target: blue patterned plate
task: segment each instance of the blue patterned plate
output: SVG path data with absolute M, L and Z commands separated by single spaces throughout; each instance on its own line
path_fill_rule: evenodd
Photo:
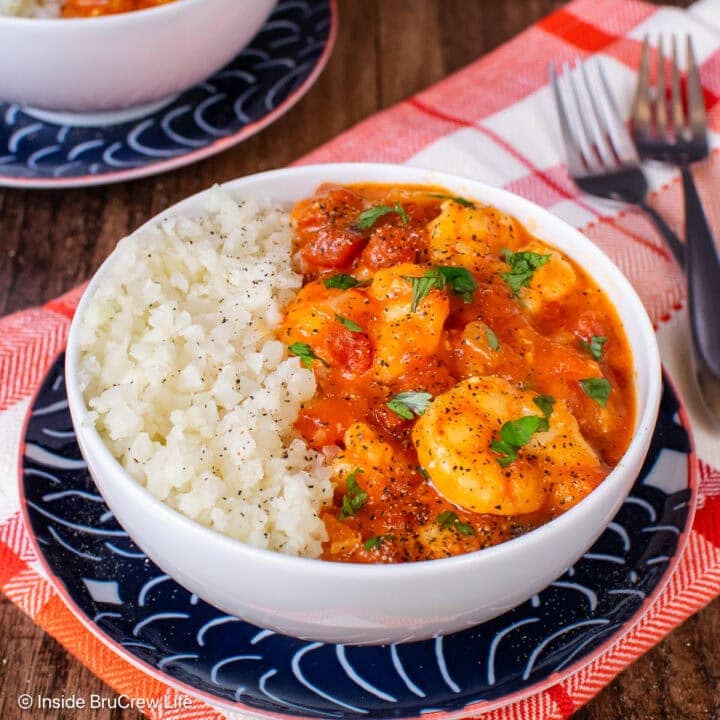
M 272 14 L 251 43 L 225 67 L 206 81 L 181 94 L 160 109 L 139 119 L 98 127 L 59 125 L 42 119 L 45 115 L 0 102 L 0 185 L 36 188 L 49 188 L 106 184 L 160 173 L 192 163 L 226 149 L 257 132 L 286 112 L 310 89 L 328 60 L 336 36 L 337 18 L 334 0 L 280 0 Z
M 695 462 L 677 398 L 667 383 L 648 459 L 624 506 L 596 544 L 566 574 L 530 600 L 502 616 L 464 632 L 403 645 L 356 647 L 308 642 L 274 633 L 223 614 L 184 589 L 149 561 L 116 522 L 91 481 L 76 443 L 67 406 L 61 356 L 54 364 L 35 399 L 27 423 L 20 485 L 21 501 L 42 561 L 68 604 L 90 630 L 129 661 L 183 691 L 248 713 L 323 718 L 411 718 L 430 713 L 473 714 L 530 695 L 593 660 L 609 642 L 617 639 L 645 612 L 673 570 L 693 516 L 696 481 Z

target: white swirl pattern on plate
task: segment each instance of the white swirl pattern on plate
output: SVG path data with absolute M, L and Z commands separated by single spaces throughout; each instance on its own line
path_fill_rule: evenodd
M 658 462 L 665 452 L 689 453 L 688 436 L 676 419 L 677 401 L 667 386 L 647 465 L 622 510 L 596 545 L 561 578 L 526 603 L 496 619 L 466 631 L 426 641 L 386 646 L 356 647 L 307 642 L 251 626 L 200 601 L 147 560 L 115 522 L 100 499 L 81 460 L 72 432 L 61 379 L 62 357 L 54 365 L 35 402 L 36 409 L 28 422 L 23 472 L 24 501 L 43 556 L 81 612 L 96 623 L 99 632 L 123 646 L 128 653 L 188 687 L 255 710 L 311 717 L 398 717 L 461 709 L 470 704 L 532 689 L 537 683 L 587 657 L 625 628 L 665 576 L 687 522 L 690 492 L 688 475 L 658 478 L 657 473 L 675 465 Z

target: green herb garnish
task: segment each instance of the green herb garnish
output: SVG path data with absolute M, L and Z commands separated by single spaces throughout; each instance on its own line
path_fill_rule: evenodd
M 581 339 L 579 343 L 582 348 L 588 351 L 595 360 L 600 361 L 603 355 L 603 345 L 607 342 L 607 338 L 602 336 L 592 336 L 590 342 Z
M 359 485 L 356 479 L 358 474 L 364 471 L 357 467 L 353 472 L 348 475 L 346 479 L 346 492 L 342 500 L 342 504 L 339 519 L 342 520 L 347 517 L 356 515 L 365 505 L 367 500 L 367 494 Z
M 303 366 L 309 369 L 311 368 L 314 360 L 318 360 L 323 363 L 326 367 L 329 367 L 329 363 L 315 354 L 311 347 L 307 343 L 297 342 L 288 346 L 289 352 L 299 357 Z
M 485 332 L 488 343 L 491 349 L 495 351 L 500 351 L 501 347 L 497 336 L 494 332 L 490 327 L 486 325 L 485 328 Z
M 468 536 L 477 534 L 476 533 L 475 529 L 470 525 L 461 521 L 455 512 L 451 511 L 444 511 L 437 516 L 437 522 L 442 529 L 453 529 L 460 533 L 460 534 Z
M 421 476 L 426 480 L 430 480 L 430 476 L 428 472 L 423 467 L 419 466 L 416 469 Z
M 452 196 L 447 194 L 435 193 L 430 193 L 429 196 L 440 199 L 449 200 L 454 202 L 464 207 L 472 208 L 476 207 L 474 203 L 462 197 L 456 196 Z
M 433 266 L 421 277 L 404 276 L 404 279 L 411 283 L 413 290 L 411 312 L 416 312 L 418 305 L 429 293 L 434 287 L 443 291 L 447 286 L 456 294 L 462 295 L 466 303 L 472 302 L 473 294 L 477 287 L 477 283 L 471 273 L 465 268 L 450 266 Z
M 607 379 L 603 378 L 588 378 L 579 380 L 579 382 L 585 394 L 598 403 L 603 409 L 606 405 L 611 391 L 611 386 Z
M 375 536 L 368 538 L 364 543 L 364 548 L 368 551 L 380 546 L 384 541 L 390 541 L 395 539 L 395 535 L 391 534 L 384 534 L 386 535 Z
M 472 274 L 466 268 L 450 266 L 435 266 L 434 268 L 439 275 L 440 280 L 439 289 L 443 290 L 447 286 L 456 294 L 461 295 L 466 303 L 472 302 L 474 292 L 477 288 L 477 284 Z
M 386 403 L 386 406 L 400 417 L 409 420 L 413 420 L 415 415 L 420 416 L 426 411 L 432 398 L 431 394 L 427 392 L 408 391 L 397 394 Z
M 490 449 L 502 456 L 497 460 L 502 467 L 506 467 L 517 459 L 517 451 L 523 446 L 529 442 L 535 432 L 539 431 L 546 421 L 543 417 L 531 415 L 507 422 L 501 428 L 499 438 L 491 443 Z
M 532 399 L 534 402 L 543 413 L 545 422 L 543 426 L 538 430 L 543 431 L 547 431 L 549 428 L 549 418 L 552 413 L 555 400 L 552 396 L 540 395 Z
M 517 252 L 515 253 L 506 248 L 502 252 L 507 263 L 512 268 L 510 272 L 501 273 L 501 277 L 508 285 L 516 297 L 519 293 L 521 287 L 528 286 L 535 270 L 549 261 L 551 254 L 543 255 L 530 251 Z
M 323 279 L 323 283 L 326 288 L 332 288 L 346 290 L 357 286 L 361 284 L 356 278 L 351 275 L 340 273 Z
M 404 225 L 409 225 L 409 220 L 408 215 L 399 202 L 392 206 L 382 205 L 369 208 L 361 213 L 358 217 L 355 224 L 359 230 L 368 230 L 380 217 L 391 213 L 395 213 L 399 215 Z
M 436 286 L 438 281 L 437 275 L 431 270 L 428 270 L 423 277 L 404 276 L 404 279 L 411 283 L 413 291 L 411 306 L 411 312 L 416 312 L 419 303 L 428 295 L 432 288 Z
M 345 327 L 352 332 L 356 333 L 360 333 L 364 332 L 362 328 L 356 323 L 352 320 L 348 318 L 343 317 L 336 313 L 334 318 Z
M 502 427 L 499 434 L 499 439 L 494 440 L 490 445 L 490 449 L 499 454 L 498 462 L 502 467 L 506 467 L 517 459 L 517 451 L 529 442 L 535 433 L 549 430 L 549 418 L 552 412 L 555 399 L 550 396 L 541 395 L 534 398 L 534 402 L 543 413 L 543 417 L 532 415 L 506 422 Z

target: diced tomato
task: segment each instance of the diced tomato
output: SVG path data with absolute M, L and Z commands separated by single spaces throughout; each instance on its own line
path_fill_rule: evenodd
M 368 371 L 373 364 L 374 350 L 369 337 L 365 333 L 352 331 L 336 322 L 328 334 L 328 343 L 333 365 L 340 365 L 352 374 L 359 375 Z
M 580 379 L 597 375 L 597 366 L 591 357 L 577 348 L 550 341 L 544 338 L 539 338 L 536 343 L 536 357 L 542 360 L 536 363 L 533 369 L 536 375 L 555 376 L 565 381 L 575 383 Z
M 535 348 L 535 357 L 539 359 L 533 365 L 532 378 L 536 383 L 539 390 L 556 398 L 566 400 L 569 404 L 571 412 L 577 415 L 587 413 L 593 416 L 593 423 L 598 421 L 600 406 L 585 395 L 579 383 L 581 379 L 598 376 L 597 363 L 586 353 L 578 348 L 553 342 L 543 338 L 538 338 Z
M 353 223 L 364 207 L 362 198 L 349 190 L 341 188 L 329 188 L 322 194 L 298 202 L 292 211 L 291 218 L 292 223 L 300 237 L 301 241 L 310 239 L 319 228 L 329 226 L 347 227 Z
M 370 421 L 375 425 L 392 437 L 399 438 L 408 436 L 410 430 L 412 426 L 412 421 L 402 418 L 384 404 L 374 407 L 370 412 Z
M 306 265 L 319 268 L 341 268 L 349 266 L 366 244 L 366 238 L 360 233 L 350 229 L 322 228 L 316 232 L 314 236 L 301 250 L 301 256 Z
M 327 551 L 330 555 L 343 555 L 348 554 L 360 546 L 362 541 L 360 533 L 349 526 L 349 524 L 339 521 L 337 517 L 329 513 L 324 513 L 321 517 L 325 525 L 326 530 L 328 534 Z
M 603 313 L 591 310 L 582 313 L 577 319 L 575 334 L 581 339 L 589 343 L 593 336 L 604 337 L 608 337 L 609 333 L 607 321 Z
M 352 226 L 363 208 L 363 200 L 356 194 L 346 189 L 338 188 L 327 188 L 323 194 L 298 203 L 294 209 L 291 218 L 296 231 L 301 249 L 301 255 L 305 263 L 313 267 L 328 268 L 341 268 L 350 264 L 367 242 L 365 235 Z
M 416 262 L 418 254 L 426 246 L 426 242 L 422 234 L 415 230 L 410 230 L 398 224 L 401 220 L 396 216 L 390 216 L 392 221 L 382 222 L 383 218 L 373 230 L 369 241 L 362 254 L 361 264 L 373 270 L 391 266 L 399 263 Z
M 342 443 L 346 429 L 357 419 L 357 403 L 340 398 L 328 397 L 321 399 L 309 406 L 301 410 L 295 424 L 296 428 L 310 445 L 317 449 L 330 445 Z

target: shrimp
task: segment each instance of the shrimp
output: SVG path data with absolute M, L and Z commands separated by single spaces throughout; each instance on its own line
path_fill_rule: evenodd
M 495 209 L 476 205 L 470 207 L 451 201 L 447 201 L 442 204 L 442 211 L 428 226 L 430 234 L 429 250 L 431 260 L 440 265 L 462 266 L 475 273 L 480 273 L 487 266 L 489 253 L 495 253 L 502 247 L 514 248 L 518 236 L 517 221 Z
M 400 377 L 406 370 L 409 361 L 415 357 L 429 358 L 433 356 L 440 345 L 444 323 L 449 313 L 449 301 L 446 293 L 435 288 L 430 288 L 426 296 L 418 301 L 413 310 L 413 278 L 422 278 L 426 269 L 422 266 L 409 263 L 402 263 L 389 268 L 382 269 L 375 274 L 368 294 L 378 303 L 377 316 L 369 323 L 369 331 L 375 347 L 374 372 L 377 379 L 386 383 Z
M 377 514 L 379 519 L 386 524 L 386 531 L 398 529 L 402 523 L 400 519 L 403 513 L 403 507 L 387 507 L 384 500 L 388 483 L 393 482 L 394 491 L 402 490 L 408 482 L 412 485 L 412 470 L 406 459 L 391 444 L 384 440 L 380 436 L 371 426 L 364 422 L 356 422 L 347 429 L 344 436 L 344 449 L 334 459 L 332 465 L 332 474 L 337 493 L 344 494 L 347 488 L 347 478 L 353 474 L 356 481 L 366 494 L 368 505 L 379 508 Z
M 519 295 L 524 308 L 532 315 L 538 314 L 546 304 L 560 301 L 572 292 L 577 282 L 577 276 L 571 264 L 558 252 L 537 241 L 533 241 L 520 248 L 520 252 L 533 252 L 546 256 L 551 249 L 549 261 L 535 270 L 527 286 L 520 289 Z
M 365 473 L 373 472 L 381 475 L 391 474 L 397 463 L 392 447 L 387 443 L 381 440 L 377 432 L 364 422 L 355 422 L 345 431 L 344 440 L 345 450 L 336 457 L 333 464 L 333 473 L 337 478 L 345 476 L 358 467 Z
M 373 352 L 372 344 L 366 330 L 371 315 L 367 298 L 361 289 L 352 289 L 345 291 L 325 287 L 321 281 L 306 284 L 287 308 L 278 335 L 287 345 L 298 342 L 308 344 L 316 355 L 324 362 L 342 369 L 343 374 L 351 378 L 362 375 L 371 368 Z M 348 329 L 343 323 L 350 324 L 353 329 Z
M 536 393 L 518 389 L 504 379 L 489 376 L 465 380 L 435 399 L 413 428 L 412 436 L 420 461 L 436 488 L 446 499 L 462 508 L 476 512 L 497 515 L 516 515 L 534 512 L 544 507 L 565 509 L 588 493 L 604 476 L 601 461 L 583 437 L 576 420 L 562 400 L 556 401 L 546 431 L 536 432 L 528 443 L 518 451 L 517 459 L 503 468 L 499 462 L 499 455 L 490 448 L 504 423 L 530 415 L 543 416 L 535 402 Z

